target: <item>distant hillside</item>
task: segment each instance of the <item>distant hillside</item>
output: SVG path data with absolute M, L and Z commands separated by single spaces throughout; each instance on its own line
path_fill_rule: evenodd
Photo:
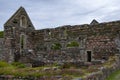
M 0 38 L 3 38 L 4 36 L 4 32 L 2 31 L 0 31 Z

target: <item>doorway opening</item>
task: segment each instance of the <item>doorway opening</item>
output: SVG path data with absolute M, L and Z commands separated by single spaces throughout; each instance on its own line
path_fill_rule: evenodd
M 91 62 L 92 56 L 92 52 L 91 51 L 87 51 L 87 62 Z

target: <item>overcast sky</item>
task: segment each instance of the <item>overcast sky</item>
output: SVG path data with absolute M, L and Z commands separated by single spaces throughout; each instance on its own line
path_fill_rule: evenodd
M 36 29 L 51 28 L 52 28 L 64 25 L 73 25 L 84 24 L 88 24 L 94 19 L 95 19 L 99 22 L 105 22 L 117 20 L 120 20 L 120 0 L 0 0 L 0 30 L 3 30 L 3 26 L 6 21 L 13 15 L 20 6 L 23 6 L 26 10 L 32 22 Z

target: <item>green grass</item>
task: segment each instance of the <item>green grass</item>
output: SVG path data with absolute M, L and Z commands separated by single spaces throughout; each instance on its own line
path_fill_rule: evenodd
M 33 68 L 29 67 L 25 67 L 24 64 L 17 62 L 11 63 L 13 64 L 9 64 L 6 62 L 0 61 L 0 75 L 8 75 L 19 76 L 24 77 L 29 76 L 38 77 L 45 76 L 49 77 L 58 75 L 65 76 L 74 77 L 78 76 L 76 77 L 81 76 L 85 74 L 81 71 L 83 70 L 79 70 L 78 72 L 78 69 L 64 69 L 60 70 L 62 69 L 54 70 L 53 71 L 53 67 L 59 67 L 55 65 L 49 66 L 45 66 Z M 50 68 L 50 70 L 44 70 L 44 68 Z
M 14 67 L 12 65 L 7 63 L 8 62 L 0 61 L 0 68 L 10 67 Z
M 60 76 L 65 77 L 67 76 L 71 78 L 78 77 L 84 77 L 84 76 L 89 74 L 93 72 L 97 72 L 99 68 L 101 65 L 95 66 L 97 65 L 92 65 L 85 68 L 78 68 L 74 66 L 71 64 L 62 65 L 64 66 L 62 67 L 57 65 L 57 63 L 53 64 L 53 65 L 38 67 L 35 68 L 27 67 L 23 64 L 19 62 L 14 62 L 11 64 L 10 64 L 6 62 L 0 61 L 0 75 L 9 75 L 25 77 L 28 76 L 36 77 L 40 77 L 44 76 L 49 77 L 57 75 L 62 75 Z M 117 71 L 110 75 L 110 77 L 106 80 L 119 80 L 120 76 L 120 69 L 119 71 Z M 111 58 L 104 64 L 102 66 L 111 66 L 114 62 L 115 57 L 114 57 L 112 58 Z M 52 69 L 55 67 L 59 69 L 56 70 Z M 49 70 L 45 70 L 46 67 L 46 69 L 49 68 Z M 119 75 L 119 76 L 116 77 L 116 75 Z
M 114 72 L 105 80 L 120 80 L 120 70 Z
M 0 31 L 0 38 L 3 38 L 4 36 L 4 32 L 2 31 Z
M 31 76 L 35 77 L 46 76 L 44 75 L 49 76 L 59 75 L 61 72 L 59 71 L 55 71 L 51 70 L 47 71 L 43 71 L 44 68 L 48 68 L 43 66 L 43 67 L 30 68 L 32 67 L 27 67 L 23 64 L 19 62 L 15 62 L 11 64 L 10 64 L 6 62 L 0 61 L 0 75 L 8 75 L 19 76 L 23 77 L 21 76 L 25 77 L 26 76 Z

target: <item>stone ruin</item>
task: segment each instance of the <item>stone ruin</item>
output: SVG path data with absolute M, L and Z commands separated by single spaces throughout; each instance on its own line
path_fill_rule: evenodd
M 103 60 L 107 60 L 109 57 L 118 53 L 120 53 L 120 21 L 116 21 L 103 23 L 100 23 L 95 20 L 93 20 L 90 24 L 78 25 L 72 25 L 74 26 L 69 25 L 61 26 L 56 28 L 37 30 L 36 31 L 27 13 L 23 7 L 20 7 L 15 13 L 4 25 L 4 37 L 2 45 L 3 44 L 4 45 L 2 49 L 3 51 L 0 58 L 10 63 L 16 61 L 27 63 L 37 63 L 41 62 L 42 64 L 47 63 L 47 64 L 51 63 L 60 62 L 58 63 L 71 62 L 98 62 Z

